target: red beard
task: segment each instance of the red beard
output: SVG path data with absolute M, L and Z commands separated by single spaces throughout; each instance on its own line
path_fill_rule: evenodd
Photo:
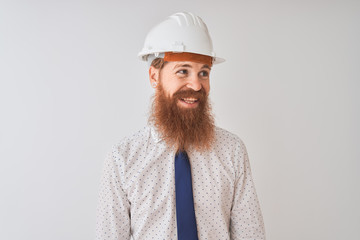
M 170 147 L 176 147 L 177 150 L 187 150 L 192 147 L 199 151 L 208 150 L 211 146 L 214 139 L 214 119 L 211 113 L 211 107 L 208 101 L 208 97 L 204 89 L 197 91 L 191 90 L 193 89 L 180 90 L 174 93 L 172 97 L 166 97 L 165 93 L 161 84 L 159 84 L 153 100 L 150 118 L 149 119 L 161 134 L 163 138 Z M 180 108 L 177 103 L 181 99 L 190 97 L 198 99 L 198 106 L 194 108 Z

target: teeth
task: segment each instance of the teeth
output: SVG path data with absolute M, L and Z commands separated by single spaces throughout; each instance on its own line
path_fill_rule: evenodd
M 182 100 L 187 103 L 191 104 L 197 101 L 199 99 L 193 98 L 183 98 Z
M 193 102 L 197 100 L 196 98 L 183 98 L 184 101 L 192 101 Z

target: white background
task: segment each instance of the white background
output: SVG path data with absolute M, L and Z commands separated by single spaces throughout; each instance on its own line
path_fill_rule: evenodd
M 97 195 L 103 160 L 114 144 L 123 137 L 141 128 L 146 124 L 152 90 L 148 81 L 146 65 L 136 57 L 150 28 L 168 16 L 179 11 L 189 11 L 201 16 L 208 26 L 218 56 L 225 58 L 227 62 L 213 67 L 211 78 L 211 98 L 218 125 L 235 133 L 242 138 L 248 149 L 254 178 L 264 217 L 268 240 L 317 240 L 360 239 L 360 179 L 359 175 L 360 109 L 360 2 L 348 0 L 336 1 L 254 1 L 105 1 L 9 1 L 0 0 L 0 11 L 0 239 L 73 240 L 94 238 Z

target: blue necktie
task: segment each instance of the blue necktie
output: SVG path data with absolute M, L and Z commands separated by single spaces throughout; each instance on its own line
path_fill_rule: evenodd
M 191 171 L 189 159 L 186 152 L 181 152 L 181 151 L 176 154 L 175 159 L 175 180 L 176 202 L 177 230 L 178 234 L 178 240 L 198 240 L 197 233 L 195 214 L 193 196 L 192 188 Z

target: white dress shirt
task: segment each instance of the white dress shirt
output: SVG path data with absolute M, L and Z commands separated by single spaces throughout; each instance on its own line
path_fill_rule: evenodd
M 105 162 L 100 187 L 99 201 L 97 213 L 96 239 L 128 240 L 132 237 L 135 240 L 153 239 L 158 240 L 177 240 L 174 164 L 176 150 L 168 147 L 153 126 L 147 126 L 132 136 L 123 140 L 119 144 L 115 145 L 112 152 Z M 247 152 L 243 142 L 235 135 L 217 127 L 215 133 L 215 143 L 211 151 L 201 153 L 191 149 L 187 151 L 191 166 L 193 192 L 195 213 L 199 240 L 239 240 L 265 240 L 264 224 L 251 173 Z

